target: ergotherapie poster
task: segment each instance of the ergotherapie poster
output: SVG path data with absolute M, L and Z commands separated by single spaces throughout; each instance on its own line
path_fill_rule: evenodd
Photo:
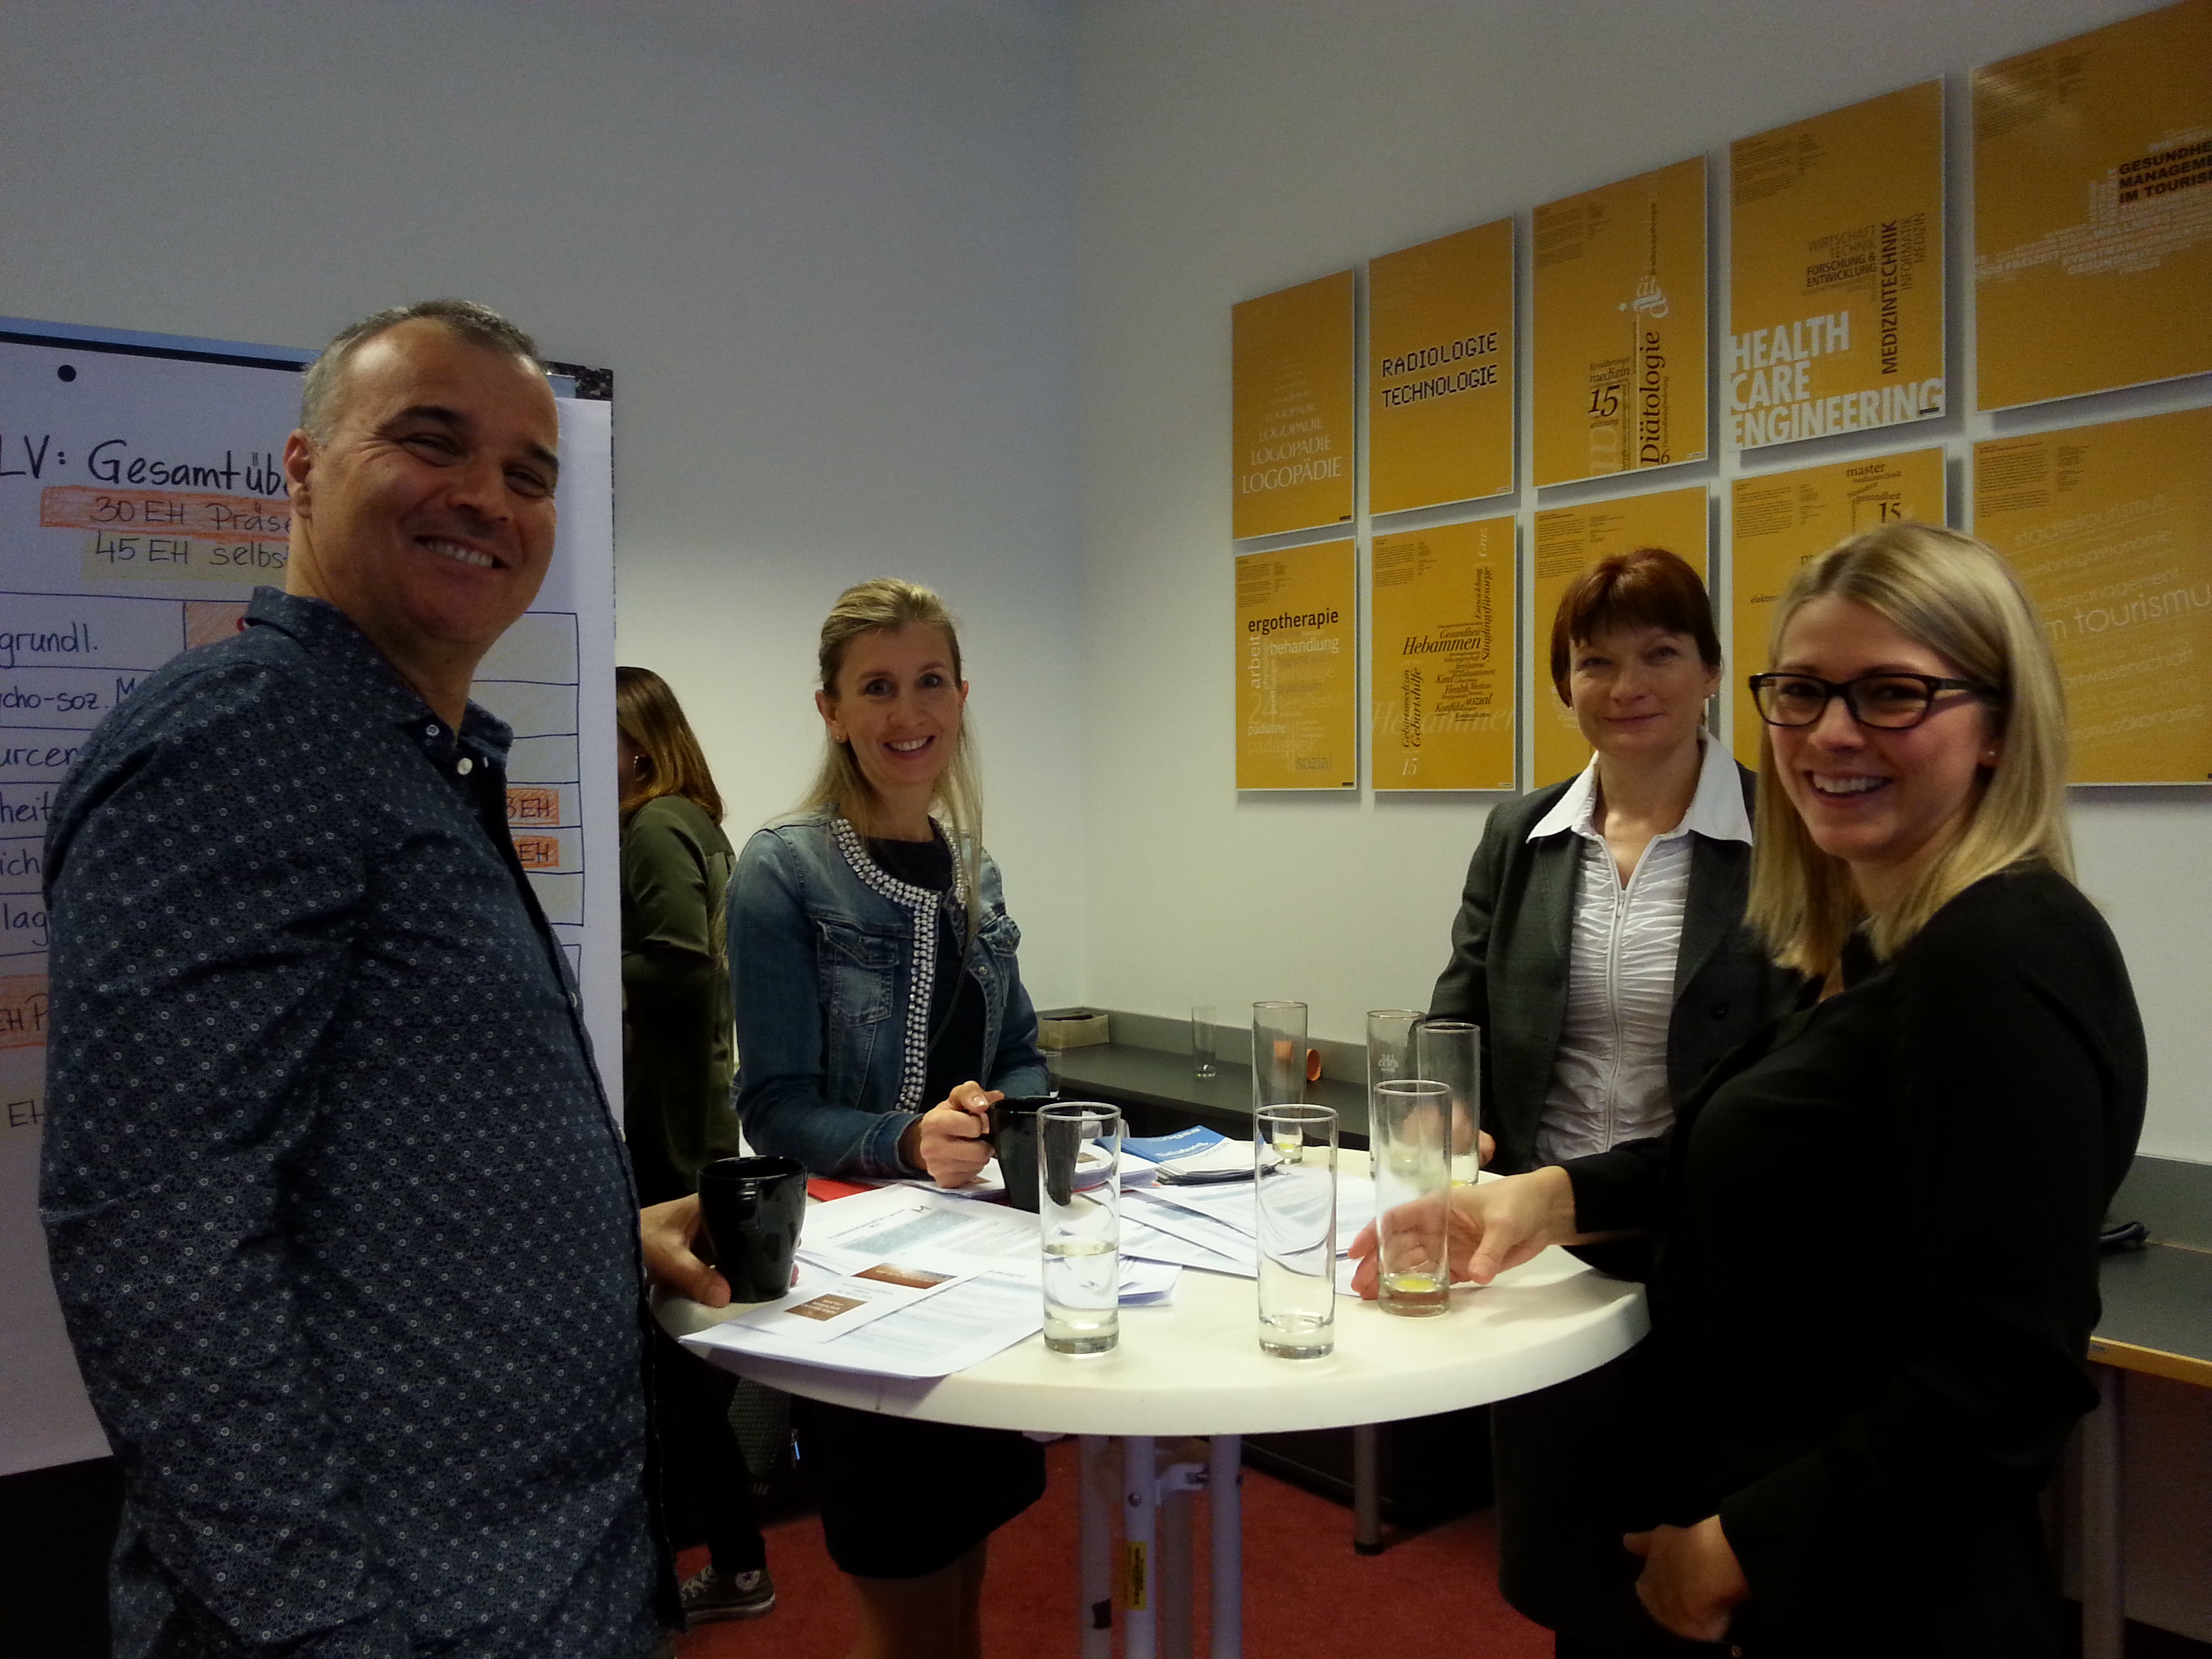
M 1941 416 L 1945 408 L 1942 127 L 1942 82 L 1931 81 L 1735 143 L 1731 148 L 1730 322 L 1721 386 L 1729 444 L 1745 449 Z
M 1236 561 L 1237 788 L 1250 790 L 1357 789 L 1357 583 L 1353 542 L 1342 540 L 1240 556 Z

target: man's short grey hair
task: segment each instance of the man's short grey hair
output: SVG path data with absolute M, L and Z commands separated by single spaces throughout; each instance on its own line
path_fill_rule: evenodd
M 332 433 L 347 362 L 360 344 L 401 324 L 420 319 L 436 322 L 465 343 L 496 353 L 522 357 L 541 374 L 544 367 L 532 337 L 496 313 L 476 302 L 457 299 L 437 299 L 385 309 L 357 322 L 335 337 L 304 373 L 300 425 L 319 445 L 328 441 Z

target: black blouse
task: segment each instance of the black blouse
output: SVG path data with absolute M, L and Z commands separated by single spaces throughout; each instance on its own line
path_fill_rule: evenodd
M 1768 1028 L 1685 1104 L 1671 1135 L 1568 1164 L 1583 1229 L 1656 1225 L 1651 1353 L 1670 1425 L 1662 1488 L 1680 1525 L 1717 1512 L 1753 1591 L 1731 1634 L 1752 1653 L 2057 1653 L 2056 1598 L 2035 1510 L 2074 1422 L 2095 1402 L 2084 1356 L 2098 1315 L 2098 1234 L 2106 1207 L 2132 1160 L 2148 1087 L 2144 1039 L 2124 961 L 2106 922 L 2071 883 L 2038 866 L 1993 875 L 1954 899 L 1887 965 L 1853 951 L 1843 993 Z
M 934 979 L 930 989 L 929 1045 L 921 1102 L 926 1111 L 946 1099 L 954 1086 L 984 1076 L 984 1007 L 981 988 L 966 970 L 969 958 L 963 913 L 939 906 L 941 935 L 938 944 Z M 940 834 L 926 842 L 867 838 L 864 844 L 872 860 L 896 880 L 937 892 L 950 892 L 955 882 L 951 849 Z

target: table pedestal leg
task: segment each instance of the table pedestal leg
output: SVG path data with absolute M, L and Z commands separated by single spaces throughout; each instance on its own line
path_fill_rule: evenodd
M 1100 1435 L 1080 1437 L 1079 1532 L 1080 1606 L 1079 1610 L 1080 1659 L 1111 1659 L 1113 1584 L 1112 1536 L 1115 1496 L 1109 1439 Z
M 2082 1608 L 2082 1659 L 2122 1659 L 2124 1632 L 2124 1576 L 2122 1542 L 2121 1462 L 2124 1373 L 2112 1366 L 2096 1365 L 2091 1368 L 2101 1397 L 2098 1407 L 2083 1421 L 2081 1465 Z
M 1123 1659 L 1157 1659 L 1155 1595 L 1153 1584 L 1158 1480 L 1153 1437 L 1150 1436 L 1123 1437 L 1122 1518 L 1124 1536 L 1121 1592 L 1124 1617 Z
M 1210 1601 L 1211 1613 L 1211 1659 L 1242 1659 L 1241 1436 L 1217 1435 L 1212 1437 L 1209 1471 L 1211 1539 Z
M 1379 1553 L 1383 1547 L 1380 1507 L 1380 1448 L 1379 1425 L 1363 1425 L 1352 1429 L 1354 1528 L 1353 1539 L 1355 1552 L 1364 1556 Z
M 1194 1628 L 1191 1496 L 1188 1486 L 1169 1484 L 1160 1495 L 1156 1577 L 1159 1620 L 1158 1640 L 1158 1659 L 1193 1659 Z

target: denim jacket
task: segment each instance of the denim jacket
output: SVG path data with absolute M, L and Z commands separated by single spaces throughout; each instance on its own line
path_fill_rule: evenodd
M 758 1152 L 793 1156 L 813 1174 L 895 1177 L 915 1174 L 900 1158 L 897 1142 L 915 1115 L 939 1103 L 921 1099 L 936 955 L 944 937 L 938 907 L 951 908 L 964 927 L 965 884 L 941 894 L 897 881 L 869 860 L 859 834 L 843 819 L 820 810 L 781 820 L 754 833 L 740 853 L 730 891 L 726 921 L 738 1055 L 738 1104 L 748 1139 Z M 981 924 L 968 969 L 982 992 L 984 1085 L 1015 1096 L 1042 1095 L 1049 1086 L 1031 1003 L 1020 981 L 1015 957 L 1020 932 L 1006 912 L 998 871 L 987 854 L 981 860 Z

